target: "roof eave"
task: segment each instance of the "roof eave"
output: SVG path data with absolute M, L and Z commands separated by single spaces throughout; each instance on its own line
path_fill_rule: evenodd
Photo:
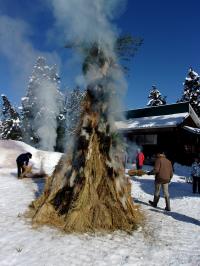
M 125 132 L 140 130 L 149 130 L 147 129 L 151 130 L 161 128 L 165 128 L 163 129 L 170 128 L 177 128 L 175 127 L 179 126 L 179 124 L 174 124 L 176 125 L 163 125 L 161 126 L 157 125 L 159 126 L 143 127 L 139 127 L 129 128 L 117 129 L 120 131 L 124 131 L 122 132 L 127 131 Z
M 193 120 L 194 122 L 197 126 L 198 127 L 200 128 L 200 120 L 196 113 L 192 107 L 193 106 L 189 105 L 189 114 Z

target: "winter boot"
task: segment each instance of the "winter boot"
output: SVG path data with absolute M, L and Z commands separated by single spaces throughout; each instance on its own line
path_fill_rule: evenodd
M 157 207 L 157 204 L 159 200 L 160 196 L 155 196 L 154 194 L 154 200 L 152 201 L 149 200 L 150 205 L 154 207 Z
M 170 205 L 170 201 L 169 197 L 165 197 L 166 206 L 165 209 L 167 211 L 171 211 Z

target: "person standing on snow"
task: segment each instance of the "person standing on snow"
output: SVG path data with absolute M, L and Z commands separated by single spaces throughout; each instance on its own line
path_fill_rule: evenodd
M 149 174 L 155 174 L 155 186 L 154 197 L 153 201 L 149 201 L 150 205 L 154 207 L 156 207 L 160 197 L 160 190 L 162 186 L 162 188 L 166 204 L 165 210 L 167 211 L 171 211 L 170 205 L 170 201 L 168 189 L 168 186 L 173 176 L 173 170 L 171 162 L 167 159 L 163 151 L 162 151 L 157 154 L 157 157 L 155 161 L 154 169 L 147 174 L 151 175 Z
M 22 154 L 18 156 L 16 160 L 18 171 L 18 177 L 19 179 L 21 175 L 25 170 L 24 166 L 27 166 L 29 162 L 29 159 L 32 158 L 32 154 L 28 152 L 23 154 Z
M 145 157 L 144 156 L 143 151 L 142 153 L 141 149 L 137 149 L 136 160 L 136 168 L 137 170 L 142 169 Z
M 126 150 L 127 149 L 123 150 L 123 163 L 125 169 L 126 167 L 126 166 L 128 159 L 128 154 Z
M 196 193 L 198 187 L 198 193 L 200 193 L 200 161 L 198 157 L 196 159 L 195 157 L 195 161 L 192 165 L 191 173 L 193 182 L 193 193 Z

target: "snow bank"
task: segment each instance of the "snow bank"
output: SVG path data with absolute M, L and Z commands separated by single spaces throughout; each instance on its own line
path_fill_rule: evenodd
M 49 152 L 35 149 L 35 148 L 25 143 L 20 141 L 6 140 L 0 140 L 0 167 L 9 168 L 16 168 L 16 158 L 22 153 L 30 152 L 32 154 L 32 158 L 29 163 L 33 165 L 33 169 L 37 171 L 41 169 L 43 169 L 47 174 L 51 174 L 51 173 L 54 169 L 55 166 L 62 155 L 61 153 L 53 152 Z

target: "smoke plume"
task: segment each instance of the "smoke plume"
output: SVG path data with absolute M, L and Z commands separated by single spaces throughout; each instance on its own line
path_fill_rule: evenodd
M 37 94 L 38 99 L 43 102 L 40 102 L 41 110 L 39 117 L 35 118 L 34 122 L 38 128 L 37 133 L 40 139 L 40 143 L 39 144 L 41 149 L 53 151 L 56 145 L 56 141 L 57 133 L 56 131 L 57 127 L 57 117 L 59 114 L 59 106 L 57 102 L 58 98 L 58 94 L 55 88 L 55 86 L 51 81 L 43 80 L 45 81 L 41 82 L 40 87 Z
M 110 68 L 109 79 L 107 82 L 109 90 L 112 91 L 110 99 L 110 111 L 118 114 L 122 112 L 121 100 L 123 97 L 127 85 L 115 54 L 114 49 L 115 44 L 119 31 L 113 23 L 116 18 L 122 13 L 126 5 L 126 1 L 118 0 L 51 0 L 54 15 L 56 20 L 55 27 L 61 34 L 61 31 L 66 42 L 67 43 L 72 43 L 75 47 L 83 44 L 89 46 L 94 43 L 98 43 L 99 47 L 104 52 L 106 57 L 112 58 L 116 63 L 115 67 Z M 98 70 L 93 67 L 87 74 L 85 78 L 85 85 L 90 84 L 95 80 L 101 79 L 102 77 Z M 80 76 L 76 79 L 81 80 Z
M 43 55 L 51 64 L 55 64 L 60 65 L 60 60 L 58 55 L 54 51 L 53 53 L 41 51 L 35 48 L 32 44 L 30 37 L 33 30 L 25 21 L 19 19 L 15 19 L 5 15 L 0 15 L 0 53 L 9 63 L 11 73 L 13 82 L 12 87 L 12 92 L 18 95 L 23 95 L 20 93 L 24 92 L 27 84 L 28 78 L 30 75 L 35 61 L 37 57 Z
M 63 32 L 66 40 L 78 42 L 92 43 L 97 41 L 111 47 L 113 46 L 113 41 L 115 40 L 117 32 L 117 28 L 111 23 L 114 19 L 124 7 L 126 1 L 118 0 L 95 0 L 97 1 L 89 0 L 51 0 L 53 8 L 53 12 L 56 19 L 56 28 Z

